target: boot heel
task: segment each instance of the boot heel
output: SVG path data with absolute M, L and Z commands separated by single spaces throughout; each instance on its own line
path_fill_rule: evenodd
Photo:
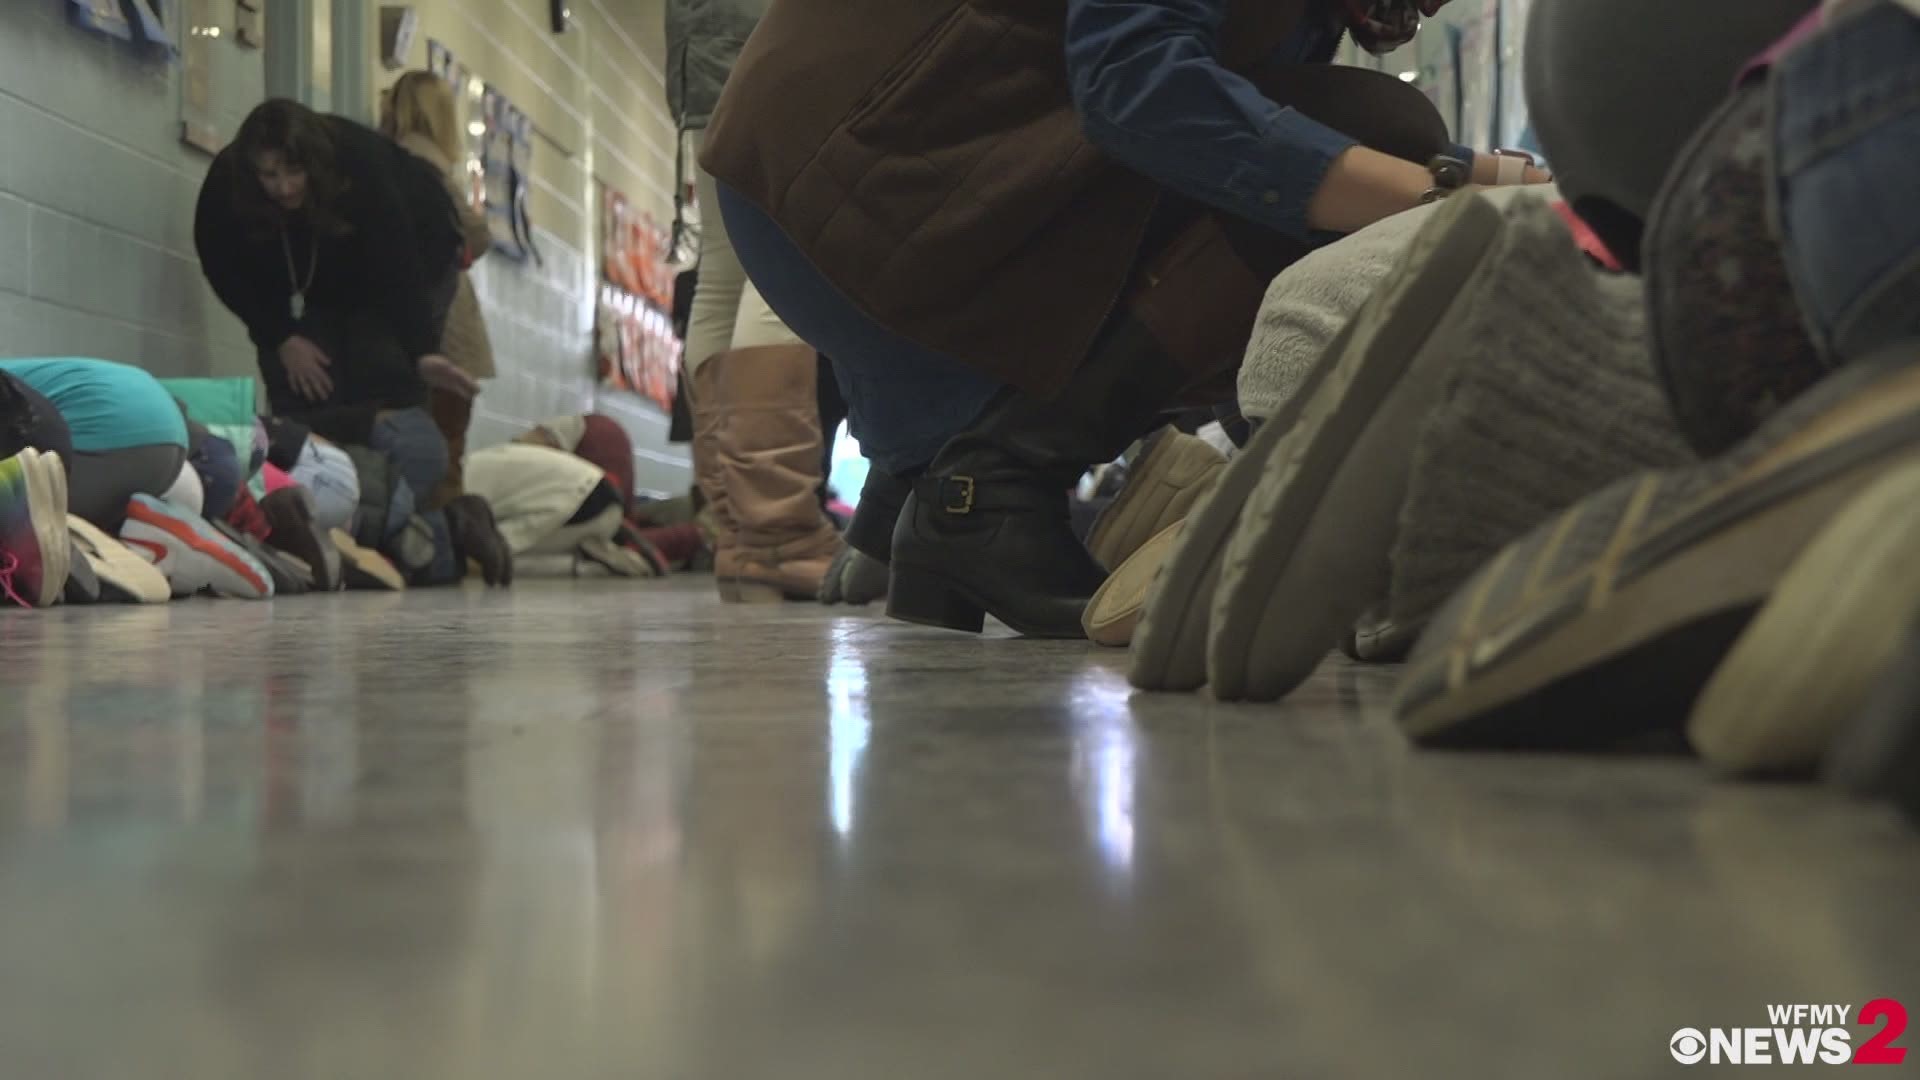
M 973 633 L 983 632 L 985 619 L 984 609 L 966 598 L 939 579 L 916 571 L 895 567 L 890 585 L 887 610 L 888 617 L 908 622 Z

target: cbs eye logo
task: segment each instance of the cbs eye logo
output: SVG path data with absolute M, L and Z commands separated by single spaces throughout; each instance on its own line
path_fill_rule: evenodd
M 1703 1033 L 1694 1028 L 1682 1028 L 1675 1032 L 1670 1041 L 1670 1053 L 1677 1062 L 1687 1065 L 1696 1064 L 1704 1059 L 1709 1049 L 1709 1045 Z

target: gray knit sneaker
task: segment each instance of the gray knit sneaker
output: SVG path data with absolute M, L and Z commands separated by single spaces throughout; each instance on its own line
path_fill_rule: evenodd
M 1624 744 L 1678 733 L 1707 683 L 1754 616 L 1821 533 L 1876 481 L 1920 459 L 1920 348 L 1920 342 L 1850 363 L 1781 410 L 1732 451 L 1710 461 L 1626 477 L 1567 508 L 1507 546 L 1466 582 L 1431 619 L 1395 691 L 1398 721 L 1415 742 L 1435 746 L 1561 750 Z M 1786 604 L 1785 630 L 1767 630 L 1749 648 L 1778 657 L 1793 649 L 1857 648 L 1853 632 L 1835 636 L 1792 612 L 1829 602 L 1834 612 L 1866 616 L 1859 640 L 1891 637 L 1888 601 L 1910 587 L 1912 576 L 1882 579 L 1885 593 L 1863 609 L 1848 601 L 1867 583 L 1845 583 L 1817 565 Z M 1717 730 L 1701 745 L 1715 756 L 1737 749 L 1746 764 L 1789 764 L 1743 732 L 1739 742 Z M 1910 549 L 1897 545 L 1889 555 L 1842 540 L 1866 561 L 1893 560 Z M 1830 665 L 1816 669 L 1824 680 L 1854 681 L 1855 677 Z M 1829 682 L 1823 693 L 1856 695 Z M 1899 493 L 1881 506 L 1901 511 Z
M 1637 284 L 1597 275 L 1545 198 L 1520 198 L 1501 209 L 1471 194 L 1452 201 L 1422 231 L 1402 270 L 1382 286 L 1354 322 L 1362 328 L 1318 389 L 1286 444 L 1277 448 L 1229 549 L 1209 632 L 1208 681 L 1220 699 L 1270 700 L 1292 691 L 1369 610 L 1404 634 L 1413 634 L 1457 585 L 1505 543 L 1600 485 L 1636 469 L 1688 460 L 1646 358 Z
M 1508 244 L 1475 300 L 1475 313 L 1454 339 L 1465 359 L 1421 423 L 1389 560 L 1390 575 L 1382 602 L 1387 621 L 1403 628 L 1420 628 L 1456 588 L 1503 546 L 1566 507 L 1628 474 L 1693 461 L 1650 362 L 1641 285 L 1631 277 L 1593 272 L 1545 205 L 1511 215 Z

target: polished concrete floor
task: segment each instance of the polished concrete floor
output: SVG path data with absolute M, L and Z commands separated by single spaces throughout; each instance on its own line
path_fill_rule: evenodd
M 1413 754 L 1383 716 L 1391 672 L 1333 662 L 1287 707 L 1226 707 L 1190 697 L 1130 697 L 1120 654 L 1081 645 L 956 636 L 818 608 L 723 608 L 698 579 L 670 583 L 529 583 L 508 593 L 456 591 L 0 614 L 0 1077 L 225 1080 L 812 1078 L 1639 1077 L 1678 1071 L 1666 1048 L 1675 1028 L 1762 1025 L 1770 1002 L 1920 1001 L 1920 839 L 1890 816 L 1807 787 L 1715 785 L 1688 761 Z

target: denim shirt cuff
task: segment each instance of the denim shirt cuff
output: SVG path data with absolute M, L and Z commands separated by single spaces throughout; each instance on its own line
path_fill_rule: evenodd
M 1313 235 L 1307 221 L 1307 211 L 1335 159 L 1358 144 L 1358 140 L 1300 116 L 1299 121 L 1273 133 L 1268 145 L 1275 147 L 1264 170 L 1245 169 L 1237 176 L 1234 188 L 1245 208 L 1244 216 L 1293 238 L 1310 241 Z

